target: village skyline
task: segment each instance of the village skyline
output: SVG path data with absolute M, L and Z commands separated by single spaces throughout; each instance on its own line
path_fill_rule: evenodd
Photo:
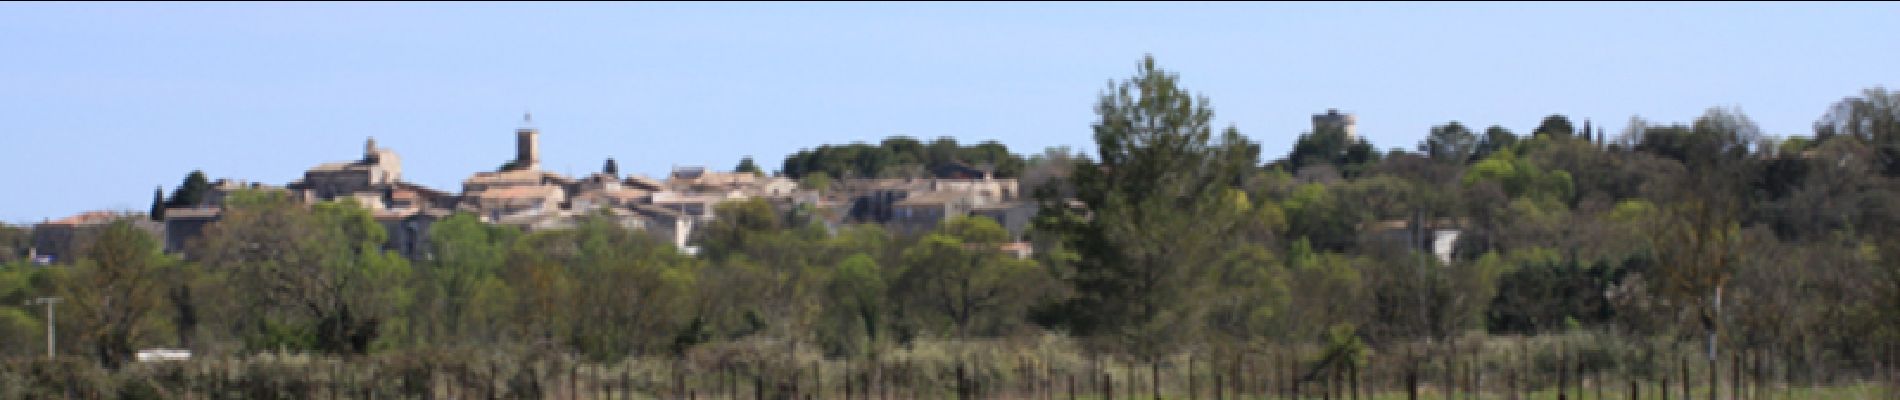
M 1900 388 L 1900 68 L 1900 3 L 0 3 L 0 115 L 9 121 L 0 169 L 0 297 L 0 398 L 912 398 L 1001 399 L 1058 398 L 1468 398 L 1893 399 Z
M 547 169 L 579 176 L 612 156 L 630 173 L 660 176 L 677 164 L 727 169 L 747 155 L 769 170 L 800 149 L 904 135 L 926 140 L 949 135 L 966 144 L 996 139 L 1021 155 L 1055 146 L 1088 149 L 1092 97 L 1145 53 L 1186 74 L 1187 83 L 1214 100 L 1215 121 L 1262 143 L 1263 159 L 1283 157 L 1312 114 L 1335 108 L 1355 114 L 1375 149 L 1410 148 L 1432 127 L 1454 119 L 1470 126 L 1500 125 L 1521 132 L 1536 126 L 1538 116 L 1561 114 L 1619 133 L 1634 115 L 1649 121 L 1686 121 L 1712 106 L 1740 107 L 1773 136 L 1808 135 L 1824 106 L 1866 87 L 1896 82 L 1894 40 L 1880 17 L 1900 11 L 1894 4 L 1443 4 L 1051 4 L 419 4 L 148 4 L 18 3 L 0 6 L 0 46 L 21 62 L 0 66 L 0 115 L 8 118 L 12 152 L 0 162 L 0 184 L 41 193 L 0 201 L 0 221 L 22 225 L 98 209 L 143 210 L 155 185 L 175 186 L 188 171 L 278 185 L 296 179 L 306 167 L 352 153 L 369 136 L 407 156 L 410 180 L 434 188 L 454 188 L 463 177 L 509 159 L 508 136 L 523 112 L 532 112 L 545 134 Z

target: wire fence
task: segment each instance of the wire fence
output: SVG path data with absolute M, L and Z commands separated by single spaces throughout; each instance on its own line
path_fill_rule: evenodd
M 1714 362 L 1683 347 L 1611 346 L 1559 337 L 1407 345 L 1342 359 L 1317 346 L 1260 346 L 1183 354 L 1146 361 L 1105 355 L 1041 354 L 1034 348 L 956 351 L 925 355 L 896 353 L 874 358 L 832 358 L 761 352 L 706 353 L 597 362 L 566 355 L 541 356 L 465 351 L 408 352 L 359 357 L 263 354 L 239 358 L 203 358 L 186 361 L 135 363 L 111 372 L 83 358 L 13 359 L 0 364 L 0 398 L 363 399 L 1174 399 L 1754 399 L 1813 398 L 1804 388 L 1858 385 L 1876 388 L 1870 398 L 1899 398 L 1900 372 L 1895 370 L 1894 345 L 1883 348 L 1885 362 L 1852 362 L 1770 349 L 1744 349 L 1721 354 Z

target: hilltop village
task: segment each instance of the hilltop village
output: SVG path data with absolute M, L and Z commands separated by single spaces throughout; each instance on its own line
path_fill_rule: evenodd
M 28 257 L 42 264 L 57 262 L 79 248 L 90 231 L 120 219 L 127 219 L 162 240 L 165 252 L 180 253 L 211 224 L 220 220 L 228 194 L 240 190 L 278 191 L 304 203 L 349 200 L 367 209 L 389 234 L 384 248 L 414 260 L 431 259 L 429 234 L 432 224 L 459 212 L 472 214 L 483 222 L 534 231 L 573 228 L 582 216 L 605 216 L 622 226 L 655 236 L 689 254 L 697 254 L 694 229 L 717 218 L 718 203 L 762 198 L 782 215 L 810 215 L 832 230 L 844 224 L 877 223 L 896 235 L 914 235 L 930 231 L 943 221 L 964 216 L 988 217 L 1007 230 L 1011 241 L 1002 249 L 1024 259 L 1034 252 L 1024 235 L 1039 207 L 1016 177 L 997 177 L 994 165 L 957 162 L 933 168 L 912 168 L 909 178 L 842 177 L 819 186 L 761 172 L 716 171 L 700 166 L 676 167 L 662 178 L 620 173 L 610 158 L 601 171 L 577 178 L 542 169 L 539 148 L 541 133 L 527 118 L 514 133 L 515 155 L 495 171 L 476 172 L 464 180 L 459 194 L 404 181 L 399 153 L 367 139 L 359 159 L 321 164 L 307 169 L 301 178 L 280 186 L 232 179 L 211 180 L 201 197 L 179 203 L 159 203 L 149 215 L 109 211 L 91 211 L 34 225 Z M 1448 263 L 1463 226 L 1455 221 L 1427 221 L 1385 220 L 1365 227 L 1380 241 L 1412 244 Z M 1314 128 L 1338 130 L 1357 141 L 1354 115 L 1330 110 L 1312 116 Z M 1297 178 L 1302 181 L 1328 181 L 1327 176 L 1306 171 Z
M 399 153 L 368 139 L 359 159 L 317 165 L 305 171 L 302 178 L 279 186 L 228 179 L 215 180 L 203 198 L 190 204 L 169 204 L 156 220 L 139 222 L 143 228 L 162 238 L 165 252 L 180 252 L 210 224 L 219 221 L 226 196 L 237 190 L 281 191 L 305 203 L 350 200 L 368 209 L 389 234 L 385 248 L 412 259 L 431 258 L 428 234 L 432 223 L 459 212 L 473 214 L 485 223 L 514 226 L 528 231 L 571 228 L 582 215 L 604 215 L 623 226 L 659 237 L 690 254 L 698 251 L 693 241 L 695 228 L 716 218 L 716 204 L 735 200 L 764 199 L 782 213 L 809 212 L 830 227 L 852 223 L 877 223 L 898 234 L 922 233 L 955 216 L 982 216 L 994 219 L 1016 238 L 1020 238 L 1037 206 L 1023 195 L 1016 178 L 999 178 L 982 166 L 958 165 L 925 172 L 926 177 L 889 179 L 841 178 L 821 188 L 802 187 L 795 179 L 752 172 L 720 172 L 701 167 L 676 167 L 661 180 L 636 174 L 621 175 L 611 163 L 600 171 L 577 178 L 542 169 L 539 149 L 540 131 L 527 121 L 515 131 L 516 156 L 496 171 L 477 172 L 465 179 L 458 194 L 405 181 Z M 128 214 L 96 211 L 35 225 L 34 258 L 45 261 L 62 259 L 87 227 L 101 226 Z M 1013 253 L 1025 258 L 1030 248 L 1025 242 L 1006 246 Z

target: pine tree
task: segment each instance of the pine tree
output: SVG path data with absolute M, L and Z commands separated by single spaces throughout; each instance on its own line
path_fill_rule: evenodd
M 763 175 L 763 173 L 750 156 L 745 156 L 734 169 L 735 172 L 746 173 L 752 173 L 756 175 Z
M 188 175 L 180 186 L 176 189 L 167 203 L 168 207 L 195 207 L 201 204 L 212 189 L 212 185 L 201 170 L 194 170 Z
M 1096 107 L 1100 120 L 1093 126 L 1100 159 L 1080 161 L 1074 169 L 1075 198 L 1085 204 L 1092 218 L 1081 218 L 1059 198 L 1043 198 L 1043 211 L 1053 214 L 1037 223 L 1060 236 L 1064 246 L 1076 251 L 1075 273 L 1068 278 L 1077 295 L 1056 310 L 1074 332 L 1100 340 L 1151 361 L 1175 351 L 1195 337 L 1207 304 L 1191 298 L 1213 284 L 1209 268 L 1232 250 L 1242 197 L 1233 185 L 1243 173 L 1257 167 L 1259 148 L 1230 126 L 1217 134 L 1211 125 L 1212 112 L 1206 99 L 1177 86 L 1177 75 L 1157 68 L 1151 57 L 1143 60 L 1139 74 L 1108 89 Z
M 1545 135 L 1555 135 L 1570 136 L 1576 134 L 1576 130 L 1568 118 L 1561 114 L 1552 114 L 1541 121 L 1538 127 L 1533 130 L 1532 136 Z

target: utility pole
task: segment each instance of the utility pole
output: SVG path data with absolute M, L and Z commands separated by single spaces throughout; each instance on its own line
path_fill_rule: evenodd
M 47 356 L 49 360 L 54 358 L 55 352 L 55 317 L 54 304 L 61 302 L 63 299 L 56 297 L 42 297 L 27 301 L 25 305 L 44 304 L 46 309 L 47 323 L 46 321 Z

